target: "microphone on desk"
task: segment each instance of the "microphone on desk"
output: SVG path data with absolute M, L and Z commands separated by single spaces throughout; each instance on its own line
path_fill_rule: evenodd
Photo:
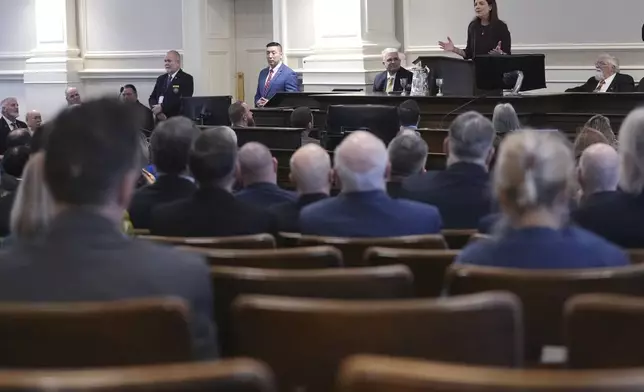
M 443 126 L 446 119 L 455 113 L 468 106 L 480 99 L 487 97 L 497 92 L 495 91 L 491 91 L 484 94 L 480 95 L 451 111 L 447 114 L 441 119 L 440 128 L 440 129 L 444 129 Z

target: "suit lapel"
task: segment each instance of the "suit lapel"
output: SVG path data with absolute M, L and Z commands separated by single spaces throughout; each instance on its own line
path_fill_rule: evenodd
M 277 71 L 273 77 L 269 86 L 269 88 L 267 92 L 267 98 L 273 95 L 274 87 L 280 76 L 283 70 L 284 66 L 284 64 L 282 64 Z

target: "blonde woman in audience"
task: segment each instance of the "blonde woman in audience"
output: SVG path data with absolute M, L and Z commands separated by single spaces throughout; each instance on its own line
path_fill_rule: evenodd
M 587 127 L 584 127 L 577 135 L 574 142 L 573 148 L 575 160 L 578 161 L 585 150 L 589 147 L 593 145 L 598 143 L 611 145 L 610 141 L 605 137 L 602 133 L 595 129 Z
M 606 117 L 602 115 L 595 115 L 589 119 L 585 125 L 585 128 L 591 128 L 596 130 L 600 132 L 608 140 L 608 144 L 612 145 L 614 147 L 618 147 L 618 141 L 616 136 L 612 128 L 610 120 Z
M 570 145 L 560 133 L 552 132 L 527 130 L 514 132 L 506 137 L 502 143 L 493 181 L 494 190 L 502 211 L 502 218 L 494 238 L 477 242 L 465 248 L 457 260 L 461 263 L 512 268 L 553 269 L 584 268 L 628 265 L 629 261 L 622 250 L 596 235 L 568 224 L 568 205 L 575 185 L 575 165 Z

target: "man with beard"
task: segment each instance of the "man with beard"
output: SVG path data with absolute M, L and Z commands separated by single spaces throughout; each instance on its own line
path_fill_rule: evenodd
M 619 63 L 615 57 L 607 54 L 601 54 L 595 64 L 595 76 L 588 79 L 586 83 L 580 86 L 572 88 L 566 90 L 566 92 L 581 92 L 594 93 L 617 92 L 635 92 L 634 79 L 629 75 L 620 73 Z
M 28 128 L 27 124 L 17 119 L 19 115 L 19 105 L 17 99 L 13 97 L 4 98 L 0 103 L 1 110 L 0 125 L 0 155 L 3 155 L 7 148 L 6 142 L 7 137 L 11 131 L 22 128 Z
M 230 106 L 228 110 L 229 119 L 233 127 L 239 127 L 243 128 L 248 127 L 254 127 L 255 123 L 252 112 L 250 108 L 245 102 L 241 101 L 237 101 Z
M 158 77 L 154 89 L 149 98 L 149 105 L 158 121 L 162 121 L 175 116 L 180 115 L 181 107 L 181 98 L 186 97 L 192 97 L 194 92 L 194 80 L 192 76 L 181 69 L 181 58 L 179 53 L 174 50 L 170 50 L 166 55 L 164 62 L 166 73 Z

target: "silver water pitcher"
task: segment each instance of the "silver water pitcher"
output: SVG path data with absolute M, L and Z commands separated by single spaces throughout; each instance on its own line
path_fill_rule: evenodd
M 414 73 L 413 74 L 411 89 L 411 96 L 429 96 L 430 94 L 429 86 L 430 74 L 430 69 L 426 66 L 423 67 L 422 64 L 420 64 L 410 70 Z

